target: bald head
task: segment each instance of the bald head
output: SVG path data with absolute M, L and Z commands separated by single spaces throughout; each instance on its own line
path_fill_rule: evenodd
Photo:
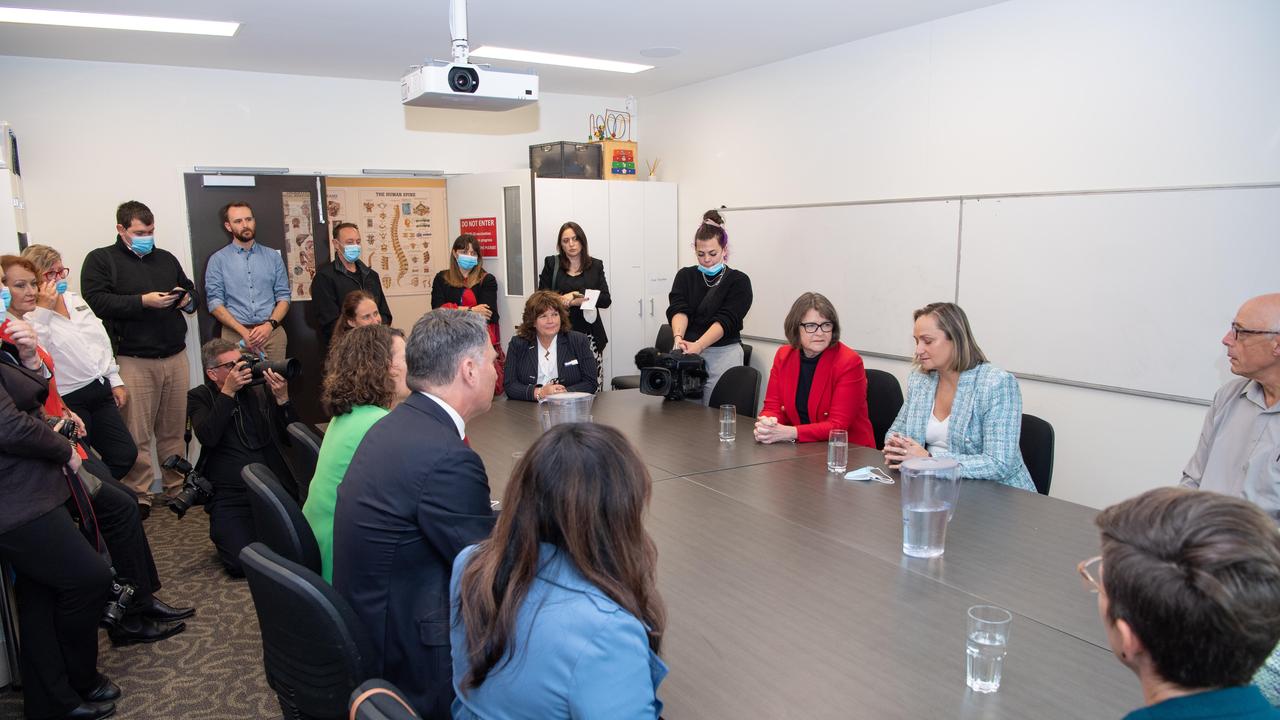
M 1272 293 L 1251 298 L 1242 305 L 1237 315 L 1237 321 L 1242 326 L 1251 328 L 1280 331 L 1280 293 Z

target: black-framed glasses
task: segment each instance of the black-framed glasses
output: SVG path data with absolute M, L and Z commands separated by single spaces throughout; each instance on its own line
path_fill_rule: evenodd
M 809 334 L 814 334 L 820 330 L 825 333 L 829 333 L 833 331 L 834 323 L 830 321 L 826 321 L 821 323 L 800 323 L 799 327 Z
M 211 367 L 210 370 L 218 370 L 224 368 L 231 368 L 235 366 L 239 361 L 239 359 L 236 360 L 228 361 Z
M 1077 570 L 1082 577 L 1085 589 L 1090 592 L 1095 594 L 1101 592 L 1102 587 L 1101 582 L 1101 563 L 1103 558 L 1099 555 L 1080 562 L 1077 566 Z
M 1230 326 L 1234 341 L 1238 342 L 1241 335 L 1275 335 L 1280 334 L 1280 331 L 1274 330 L 1248 329 L 1241 326 L 1233 321 Z

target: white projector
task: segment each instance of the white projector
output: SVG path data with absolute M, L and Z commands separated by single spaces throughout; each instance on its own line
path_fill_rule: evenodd
M 538 100 L 538 78 L 536 74 L 525 72 L 502 71 L 465 63 L 433 62 L 427 65 L 413 67 L 401 80 L 401 97 L 403 105 L 427 107 L 496 111 L 503 111 L 525 106 Z

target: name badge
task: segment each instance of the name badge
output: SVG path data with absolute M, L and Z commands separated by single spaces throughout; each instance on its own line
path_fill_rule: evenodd
M 79 312 L 87 311 L 89 306 L 85 305 L 75 306 L 75 310 Z

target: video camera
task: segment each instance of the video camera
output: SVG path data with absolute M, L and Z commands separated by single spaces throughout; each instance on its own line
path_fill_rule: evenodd
M 705 383 L 708 376 L 704 359 L 699 355 L 680 352 L 662 353 L 651 347 L 640 350 L 636 355 L 635 362 L 641 372 L 639 392 L 647 395 L 662 396 L 668 400 L 698 399 L 702 397 Z
M 181 519 L 192 506 L 205 504 L 214 494 L 214 488 L 211 482 L 205 478 L 183 457 L 175 454 L 170 456 L 162 462 L 162 468 L 169 470 L 175 470 L 184 476 L 183 488 L 170 503 L 169 508 Z
M 249 385 L 265 383 L 265 371 L 269 369 L 289 380 L 296 378 L 301 373 L 301 363 L 295 358 L 288 358 L 279 362 L 274 362 L 267 360 L 256 354 L 242 352 L 240 362 L 244 362 L 251 372 L 251 379 Z

